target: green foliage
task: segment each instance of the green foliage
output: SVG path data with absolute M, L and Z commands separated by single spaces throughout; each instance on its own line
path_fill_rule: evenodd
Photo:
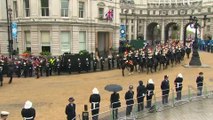
M 89 55 L 89 52 L 86 50 L 81 50 L 80 52 L 79 50 L 79 55 Z
M 40 55 L 45 56 L 51 56 L 51 53 L 47 51 L 42 51 L 40 54 Z

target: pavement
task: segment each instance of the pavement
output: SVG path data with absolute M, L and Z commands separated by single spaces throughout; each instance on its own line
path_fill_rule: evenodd
M 68 98 L 71 96 L 75 98 L 76 108 L 76 114 L 81 116 L 85 103 L 90 108 L 89 98 L 92 93 L 92 88 L 97 87 L 100 93 L 101 97 L 101 107 L 100 112 L 102 113 L 110 109 L 110 97 L 111 93 L 103 89 L 108 84 L 118 84 L 122 86 L 123 90 L 119 92 L 120 96 L 121 106 L 125 108 L 125 103 L 124 96 L 127 90 L 129 85 L 133 85 L 134 87 L 135 94 L 134 98 L 136 99 L 136 89 L 138 85 L 138 81 L 142 80 L 146 86 L 148 80 L 152 78 L 155 84 L 155 93 L 157 98 L 161 99 L 161 92 L 160 85 L 163 79 L 163 75 L 169 75 L 170 85 L 171 89 L 175 88 L 174 87 L 174 81 L 178 73 L 182 73 L 184 79 L 183 82 L 183 90 L 187 93 L 189 86 L 196 89 L 196 83 L 195 81 L 198 74 L 201 70 L 204 74 L 205 79 L 204 81 L 206 85 L 212 86 L 213 77 L 212 73 L 213 69 L 213 53 L 199 52 L 202 63 L 211 66 L 206 68 L 186 68 L 182 66 L 189 63 L 190 59 L 185 58 L 181 63 L 176 65 L 173 67 L 169 66 L 167 69 L 158 71 L 155 73 L 146 74 L 146 72 L 140 73 L 134 72 L 133 75 L 128 76 L 128 71 L 125 71 L 126 76 L 123 77 L 120 69 L 116 69 L 108 71 L 98 72 L 93 72 L 82 74 L 76 74 L 56 76 L 44 77 L 37 79 L 35 77 L 31 78 L 14 78 L 12 85 L 7 83 L 10 78 L 4 77 L 4 86 L 0 88 L 0 111 L 3 110 L 10 112 L 8 120 L 22 120 L 20 112 L 26 100 L 29 100 L 33 102 L 33 106 L 36 110 L 37 115 L 36 116 L 36 120 L 65 120 L 66 116 L 64 112 L 65 111 L 65 107 L 68 103 Z M 167 115 L 172 117 L 172 115 Z
M 168 109 L 160 112 L 149 114 L 151 115 L 142 118 L 138 118 L 138 120 L 213 120 L 213 100 L 211 97 L 210 99 L 200 100 L 195 101 L 182 105 L 178 106 L 174 108 Z

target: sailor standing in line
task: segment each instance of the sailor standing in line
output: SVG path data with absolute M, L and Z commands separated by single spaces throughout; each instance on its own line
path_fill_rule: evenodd
M 97 88 L 95 88 L 92 90 L 93 94 L 91 94 L 89 101 L 91 104 L 92 116 L 92 120 L 98 120 L 98 117 L 100 105 L 101 98 L 99 94 L 99 92 Z
M 0 120 L 7 120 L 9 113 L 10 112 L 5 111 L 1 111 L 0 116 Z

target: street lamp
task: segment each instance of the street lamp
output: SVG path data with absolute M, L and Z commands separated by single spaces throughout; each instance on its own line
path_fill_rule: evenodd
M 189 63 L 190 66 L 201 66 L 201 63 L 198 51 L 198 43 L 197 34 L 197 30 L 200 25 L 198 23 L 198 18 L 195 16 L 190 16 L 190 20 L 189 18 L 190 21 L 193 25 L 195 29 L 195 36 L 193 44 L 193 50 L 192 57 Z M 203 29 L 206 25 L 206 20 L 210 18 L 207 18 L 207 15 L 204 15 L 204 19 L 203 17 L 204 22 L 204 26 L 201 26 Z
M 6 0 L 6 7 L 7 17 L 8 31 L 8 48 L 9 58 L 12 58 L 13 47 L 12 32 L 11 27 L 12 13 L 12 9 L 10 8 L 8 8 L 8 0 Z

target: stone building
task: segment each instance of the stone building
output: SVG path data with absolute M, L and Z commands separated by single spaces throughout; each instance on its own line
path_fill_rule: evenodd
M 12 9 L 12 15 L 11 17 L 12 21 L 17 23 L 18 27 L 18 32 L 17 39 L 13 41 L 13 48 L 15 51 L 18 47 L 19 53 L 21 53 L 27 50 L 36 55 L 43 51 L 49 51 L 54 55 L 60 55 L 66 52 L 77 53 L 81 50 L 86 50 L 90 52 L 95 52 L 99 51 L 100 54 L 108 54 L 111 48 L 115 49 L 119 47 L 120 33 L 120 25 L 122 24 L 127 25 L 127 35 L 125 39 L 132 40 L 140 37 L 150 42 L 157 40 L 165 43 L 169 38 L 169 33 L 173 26 L 178 26 L 180 30 L 179 29 L 178 39 L 182 40 L 186 40 L 186 27 L 190 24 L 189 17 L 191 15 L 197 16 L 199 20 L 201 34 L 201 38 L 203 38 L 207 35 L 212 35 L 213 31 L 213 0 L 0 0 L 0 53 L 4 54 L 8 54 L 8 32 L 6 1 L 8 1 L 8 7 Z M 209 16 L 204 28 L 204 20 L 202 19 L 204 14 Z

